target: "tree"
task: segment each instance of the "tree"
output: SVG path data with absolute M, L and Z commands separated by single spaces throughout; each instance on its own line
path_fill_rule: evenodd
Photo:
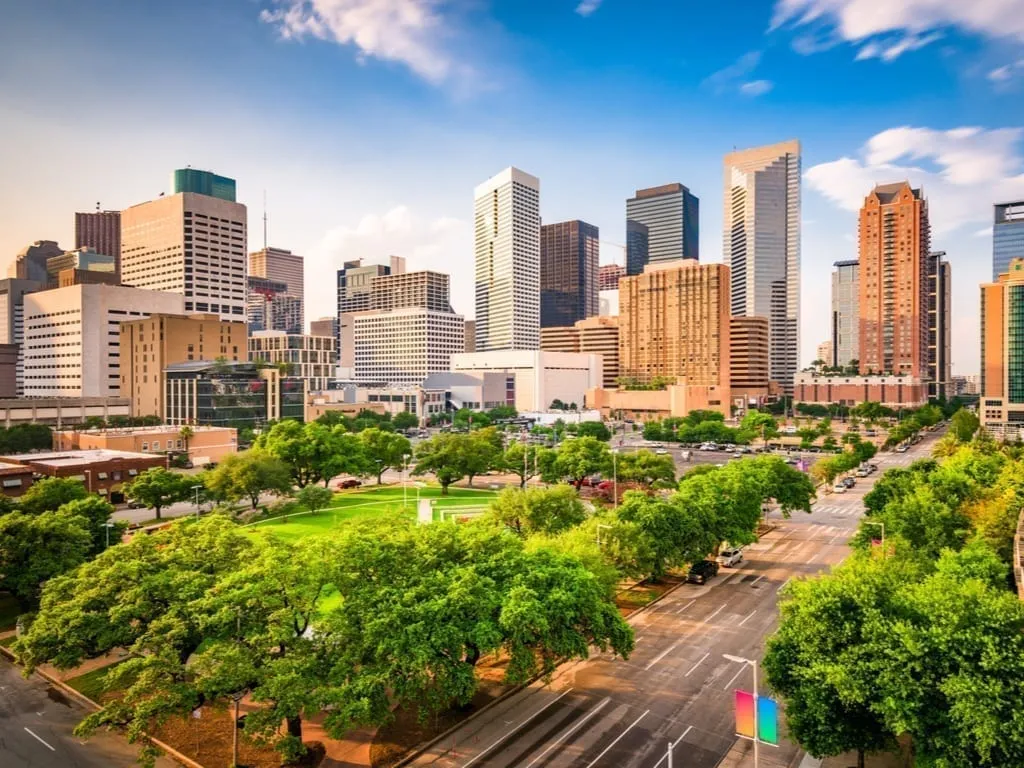
M 525 489 L 527 481 L 541 473 L 542 459 L 543 454 L 551 453 L 549 449 L 517 441 L 509 444 L 500 458 L 500 463 L 502 471 L 513 473 L 520 478 L 520 487 Z
M 701 559 L 719 543 L 709 532 L 698 510 L 685 507 L 677 496 L 667 499 L 652 497 L 640 492 L 630 491 L 625 493 L 617 511 L 618 523 L 602 536 L 602 546 L 609 548 L 609 554 L 628 572 L 650 577 L 654 581 L 659 581 L 668 569 Z
M 578 491 L 582 484 L 584 478 L 604 470 L 610 463 L 610 452 L 607 444 L 593 437 L 580 437 L 573 440 L 564 442 L 558 450 L 554 465 L 554 471 L 561 477 L 569 477 Z
M 499 405 L 501 406 L 496 406 L 488 411 L 487 414 L 491 421 L 514 419 L 518 418 L 518 411 L 514 406 L 508 405 Z
M 411 442 L 403 436 L 393 433 L 382 431 L 378 428 L 370 428 L 362 431 L 358 435 L 366 460 L 366 465 L 375 471 L 378 485 L 382 484 L 382 476 L 385 471 L 403 467 L 407 456 L 412 454 Z
M 470 434 L 457 436 L 456 442 L 464 473 L 468 479 L 468 484 L 471 488 L 475 475 L 484 474 L 501 465 L 502 443 L 501 435 L 492 427 L 486 427 Z
M 453 424 L 457 429 L 468 430 L 490 426 L 490 419 L 486 413 L 465 408 L 460 408 L 454 415 L 453 420 Z
M 970 441 L 978 430 L 980 426 L 980 421 L 977 415 L 971 411 L 962 408 L 953 414 L 950 425 L 950 433 L 954 435 L 959 442 L 965 443 Z
M 763 446 L 767 444 L 767 440 L 771 438 L 777 437 L 779 433 L 777 420 L 769 414 L 754 410 L 750 410 L 744 416 L 740 425 L 741 430 L 761 437 Z
M 178 435 L 182 442 L 183 446 L 183 450 L 186 455 L 189 453 L 189 441 L 194 437 L 195 433 L 191 426 L 185 425 L 180 428 Z
M 562 411 L 567 410 L 567 406 L 559 399 L 555 398 L 551 403 L 548 410 L 556 411 L 554 410 Z
M 556 534 L 577 526 L 586 519 L 586 511 L 576 491 L 570 487 L 564 485 L 551 488 L 535 488 L 524 490 L 505 488 L 489 506 L 488 517 L 495 522 L 511 530 L 518 535 L 525 536 L 535 533 Z
M 416 463 L 413 471 L 413 475 L 433 474 L 441 487 L 441 494 L 447 497 L 449 485 L 465 477 L 465 465 L 462 455 L 461 435 L 442 433 L 419 444 L 415 453 Z
M 111 525 L 109 532 L 107 526 L 115 508 L 99 495 L 91 495 L 81 499 L 77 499 L 63 504 L 57 511 L 63 514 L 84 519 L 91 538 L 91 545 L 88 554 L 91 558 L 105 549 L 107 540 L 118 541 L 123 531 L 127 527 L 127 523 L 116 523 Z
M 331 490 L 323 487 L 310 485 L 300 489 L 296 494 L 296 500 L 301 506 L 305 507 L 313 514 L 326 507 L 332 502 L 334 495 Z
M 72 501 L 86 498 L 89 494 L 82 482 L 72 478 L 61 478 L 54 477 L 42 479 L 35 483 L 18 499 L 17 504 L 20 510 L 28 514 L 38 514 L 49 511 L 55 511 L 64 504 Z
M 156 519 L 161 519 L 161 511 L 163 507 L 179 501 L 186 500 L 189 496 L 192 483 L 186 476 L 171 472 L 161 467 L 154 467 L 143 472 L 136 477 L 134 481 L 125 486 L 124 491 L 127 497 L 139 502 L 154 510 Z
M 419 425 L 419 418 L 414 414 L 407 411 L 403 411 L 393 416 L 392 423 L 397 430 L 406 430 L 420 426 Z
M 610 441 L 612 436 L 610 431 L 604 423 L 597 421 L 583 422 L 578 425 L 576 433 L 578 437 L 590 436 L 602 441 L 606 442 Z
M 86 519 L 64 511 L 35 513 L 14 512 L 0 517 L 0 588 L 10 592 L 18 602 L 23 613 L 32 610 L 37 606 L 42 586 L 49 580 L 74 568 L 84 562 L 92 546 L 92 540 Z
M 230 501 L 236 501 L 244 498 L 249 500 L 254 511 L 258 505 L 261 494 L 267 492 L 283 495 L 290 493 L 292 486 L 292 478 L 288 468 L 280 459 L 259 448 L 227 456 L 215 469 L 210 472 L 205 484 L 208 490 L 218 497 Z
M 647 488 L 651 488 L 655 483 L 666 484 L 674 484 L 676 478 L 674 461 L 670 455 L 658 455 L 646 449 L 642 449 L 634 452 L 622 453 L 617 455 L 615 466 L 617 478 L 621 481 L 637 483 Z
M 291 419 L 278 423 L 260 435 L 256 442 L 256 447 L 261 448 L 280 459 L 289 467 L 294 484 L 300 488 L 308 484 L 322 481 L 326 487 L 331 479 L 343 473 L 358 475 L 364 474 L 367 470 L 365 454 L 357 437 L 347 432 L 342 425 L 329 426 L 314 421 L 303 425 Z

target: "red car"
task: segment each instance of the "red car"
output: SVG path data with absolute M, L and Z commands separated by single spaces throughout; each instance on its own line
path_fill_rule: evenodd
M 349 489 L 359 487 L 362 485 L 361 481 L 356 479 L 348 479 L 341 482 L 338 487 L 342 489 Z
M 613 486 L 613 481 L 605 480 L 601 482 L 596 486 L 598 490 L 610 490 Z

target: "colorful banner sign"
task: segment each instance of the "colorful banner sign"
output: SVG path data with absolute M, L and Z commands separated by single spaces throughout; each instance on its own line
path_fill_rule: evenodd
M 754 698 L 752 694 L 744 691 L 735 690 L 735 705 L 736 733 L 740 736 L 745 736 L 749 738 L 754 738 L 755 733 L 754 724 L 754 715 L 755 709 Z
M 759 696 L 757 701 L 758 725 L 759 739 L 763 742 L 774 745 L 778 745 L 778 727 L 777 716 L 778 710 L 777 703 L 773 700 L 769 698 Z

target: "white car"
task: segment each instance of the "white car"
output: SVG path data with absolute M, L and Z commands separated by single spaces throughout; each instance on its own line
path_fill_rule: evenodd
M 832 489 L 833 493 L 845 493 L 847 490 L 846 486 L 841 482 L 835 482 Z
M 655 452 L 656 455 L 666 455 L 670 452 L 667 449 L 663 448 L 658 448 Z
M 743 561 L 743 556 L 740 548 L 727 548 L 720 551 L 716 560 L 722 567 L 735 567 Z

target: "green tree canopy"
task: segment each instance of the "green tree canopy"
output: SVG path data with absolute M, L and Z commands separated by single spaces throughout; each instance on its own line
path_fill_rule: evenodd
M 273 493 L 279 495 L 286 495 L 292 490 L 292 478 L 286 463 L 262 449 L 252 449 L 244 452 L 227 456 L 206 478 L 205 483 L 208 490 L 219 498 L 231 501 L 243 499 L 249 500 L 253 510 L 258 506 L 261 493 Z
M 589 421 L 587 422 L 582 422 L 577 425 L 576 434 L 580 437 L 589 436 L 608 443 L 612 436 L 611 432 L 605 424 L 599 421 Z
M 405 437 L 392 432 L 384 432 L 377 428 L 371 428 L 361 431 L 358 436 L 366 459 L 366 466 L 376 474 L 378 484 L 382 484 L 382 474 L 390 469 L 398 469 L 404 466 L 405 458 L 413 453 L 410 441 Z
M 443 433 L 417 444 L 415 453 L 416 463 L 413 471 L 413 475 L 433 474 L 442 489 L 442 495 L 448 495 L 448 486 L 466 476 L 466 472 L 462 454 L 462 441 L 460 435 Z
M 521 536 L 537 533 L 556 534 L 577 526 L 586 519 L 586 511 L 576 491 L 568 486 L 562 485 L 549 488 L 533 488 L 525 490 L 505 488 L 490 505 L 488 515 L 490 519 Z
M 111 516 L 115 510 L 113 506 L 100 496 L 94 494 L 81 499 L 77 499 L 63 504 L 57 511 L 70 516 L 76 516 L 84 519 L 87 523 L 86 527 L 90 534 L 92 540 L 88 556 L 95 556 L 105 549 L 108 536 L 111 541 L 118 541 L 127 525 L 126 523 L 116 523 L 110 526 L 109 533 L 106 525 L 111 522 Z
M 314 514 L 319 510 L 325 508 L 330 505 L 334 498 L 334 494 L 330 489 L 319 486 L 310 485 L 301 489 L 297 492 L 295 497 L 297 502 Z
M 317 422 L 302 424 L 292 420 L 286 420 L 278 423 L 260 435 L 256 443 L 256 448 L 261 448 L 280 459 L 287 465 L 292 476 L 293 484 L 301 488 L 310 483 L 323 482 L 325 486 L 335 477 L 341 474 L 363 475 L 367 471 L 365 454 L 357 437 L 349 432 L 340 424 L 332 426 Z
M 951 419 L 950 432 L 954 435 L 957 440 L 961 442 L 969 442 L 978 430 L 980 426 L 980 421 L 977 415 L 971 411 L 963 408 L 954 413 Z
M 127 497 L 141 503 L 154 510 L 156 519 L 160 519 L 163 507 L 176 502 L 185 500 L 189 498 L 193 482 L 186 476 L 169 471 L 161 467 L 154 467 L 141 473 L 131 482 L 125 486 L 124 491 Z
M 0 588 L 9 591 L 17 600 L 23 612 L 34 609 L 38 603 L 42 587 L 47 581 L 74 568 L 85 561 L 92 547 L 92 538 L 87 519 L 64 510 L 34 514 L 15 512 L 0 517 Z
M 671 456 L 665 455 L 658 455 L 646 449 L 642 449 L 632 452 L 627 452 L 616 454 L 615 466 L 617 477 L 620 481 L 636 483 L 650 489 L 655 483 L 670 485 L 675 483 L 675 463 Z
M 407 411 L 403 411 L 393 416 L 392 423 L 397 430 L 406 430 L 420 426 L 419 425 L 419 420 L 416 415 Z
M 596 473 L 604 471 L 610 466 L 610 452 L 607 444 L 593 437 L 581 437 L 564 442 L 559 448 L 554 462 L 553 470 L 559 478 L 569 478 L 578 491 L 585 478 Z
M 82 482 L 76 479 L 51 477 L 42 479 L 36 482 L 18 499 L 17 504 L 21 511 L 30 514 L 38 514 L 49 511 L 55 511 L 67 502 L 86 498 L 89 494 Z

